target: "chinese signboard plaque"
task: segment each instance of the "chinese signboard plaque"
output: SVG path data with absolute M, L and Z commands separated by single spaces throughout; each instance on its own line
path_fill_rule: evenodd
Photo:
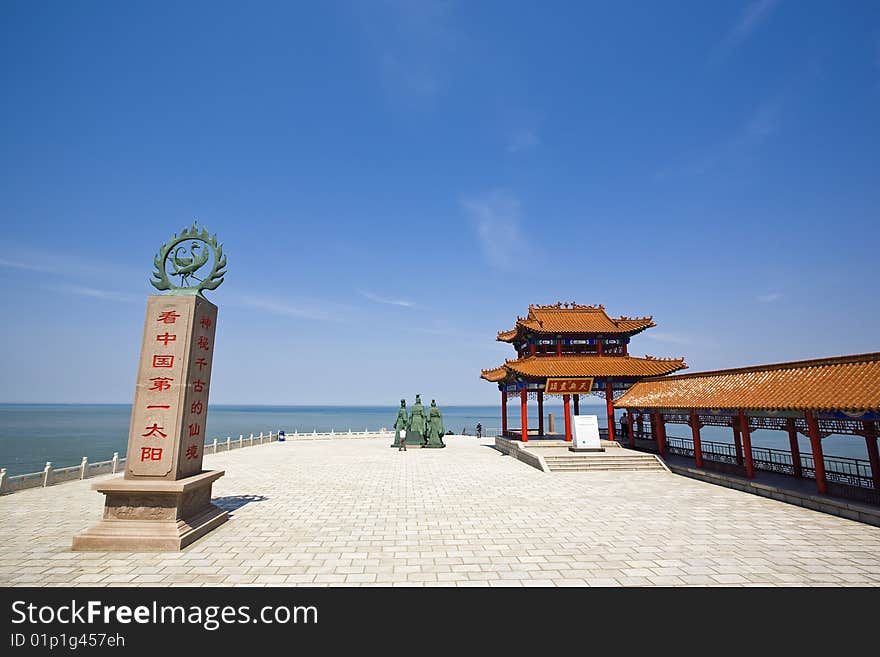
M 202 470 L 202 464 L 217 315 L 217 307 L 202 296 L 202 291 L 216 289 L 222 281 L 227 260 L 215 238 L 194 226 L 164 245 L 155 259 L 154 287 L 169 294 L 149 296 L 130 428 L 124 477 L 111 479 L 92 486 L 106 496 L 104 516 L 99 524 L 73 537 L 73 550 L 120 550 L 136 552 L 152 550 L 179 550 L 229 519 L 227 513 L 211 503 L 211 486 L 225 472 Z M 169 277 L 179 277 L 179 285 L 173 285 Z

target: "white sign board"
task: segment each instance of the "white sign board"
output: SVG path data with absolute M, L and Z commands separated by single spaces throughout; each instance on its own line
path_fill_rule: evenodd
M 601 449 L 598 424 L 598 419 L 596 415 L 576 415 L 574 418 L 574 428 L 573 447 L 576 449 Z

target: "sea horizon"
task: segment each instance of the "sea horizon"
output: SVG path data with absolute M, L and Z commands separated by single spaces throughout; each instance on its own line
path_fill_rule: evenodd
M 58 467 L 77 465 L 84 456 L 93 461 L 109 460 L 116 451 L 122 458 L 126 453 L 131 417 L 132 403 L 0 403 L 0 467 L 6 468 L 9 476 L 41 471 L 47 461 Z M 209 404 L 205 434 L 206 441 L 283 430 L 287 433 L 336 432 L 375 430 L 393 427 L 399 405 L 333 405 L 301 404 L 295 405 Z M 501 427 L 500 405 L 441 405 L 445 429 L 474 435 L 476 423 L 480 423 L 487 431 Z M 538 422 L 533 409 L 530 422 Z M 554 412 L 555 405 L 548 404 L 549 412 Z
M 41 471 L 47 461 L 58 467 L 77 466 L 85 456 L 90 462 L 109 460 L 115 451 L 123 458 L 127 448 L 132 403 L 118 402 L 96 403 L 75 402 L 1 402 L 0 407 L 0 468 L 6 468 L 9 476 Z M 287 434 L 336 431 L 336 433 L 392 428 L 399 405 L 279 404 L 210 404 L 205 435 L 206 441 L 284 430 Z M 478 422 L 487 434 L 501 431 L 500 403 L 493 404 L 440 405 L 446 431 L 473 435 Z M 853 437 L 833 435 L 823 440 L 825 455 L 867 459 L 865 442 Z M 753 446 L 789 450 L 787 435 L 781 432 L 755 430 L 751 437 Z M 582 397 L 581 410 L 589 409 L 597 416 L 600 427 L 606 427 L 605 405 L 603 399 Z M 727 427 L 703 427 L 703 440 L 732 444 L 732 433 Z M 557 433 L 562 427 L 562 405 L 549 400 L 545 405 L 545 415 L 555 414 Z M 689 429 L 681 425 L 669 424 L 667 430 L 669 437 L 689 437 Z M 520 423 L 518 404 L 508 404 L 509 427 L 518 427 Z M 529 407 L 529 425 L 537 426 L 536 406 Z M 801 435 L 801 453 L 809 453 L 809 441 Z

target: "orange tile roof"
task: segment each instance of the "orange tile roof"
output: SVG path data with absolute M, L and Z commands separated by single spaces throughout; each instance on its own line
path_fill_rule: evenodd
M 496 340 L 504 342 L 510 342 L 515 338 L 518 331 L 515 327 L 513 330 L 499 332 Z
M 880 352 L 872 353 L 681 375 L 666 378 L 645 380 L 637 383 L 615 403 L 615 407 L 652 408 L 775 410 L 852 411 L 880 411 Z
M 503 342 L 512 342 L 521 329 L 540 334 L 578 334 L 589 333 L 612 334 L 634 334 L 656 325 L 651 317 L 633 318 L 625 317 L 613 318 L 608 315 L 602 305 L 592 306 L 561 302 L 553 305 L 540 306 L 530 305 L 527 317 L 517 319 L 516 327 L 512 330 L 499 332 L 496 339 Z
M 485 379 L 491 382 L 497 382 L 503 380 L 507 375 L 507 370 L 504 366 L 496 368 L 486 370 L 482 370 L 481 378 Z
M 664 359 L 648 356 L 641 358 L 626 356 L 589 356 L 532 356 L 515 360 L 507 360 L 501 367 L 483 371 L 480 377 L 493 382 L 502 381 L 511 373 L 529 378 L 565 377 L 652 377 L 667 374 L 687 367 L 683 359 Z

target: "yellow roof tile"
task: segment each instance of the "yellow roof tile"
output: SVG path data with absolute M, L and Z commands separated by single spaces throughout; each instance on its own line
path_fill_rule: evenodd
M 637 383 L 614 404 L 618 407 L 687 409 L 855 411 L 880 411 L 880 353 L 862 354 L 681 375 L 659 379 L 648 379 Z
M 625 356 L 532 356 L 516 360 L 509 360 L 501 367 L 489 370 L 483 370 L 481 377 L 489 381 L 496 382 L 504 379 L 511 373 L 529 378 L 570 377 L 619 377 L 623 378 L 644 377 L 652 377 L 667 374 L 687 367 L 683 359 L 663 359 L 650 357 L 640 358 Z
M 540 334 L 578 334 L 589 333 L 615 335 L 624 334 L 634 334 L 656 325 L 651 317 L 633 318 L 625 317 L 613 318 L 608 315 L 602 305 L 591 306 L 560 302 L 554 305 L 540 306 L 530 305 L 527 317 L 518 319 L 514 329 L 498 333 L 496 340 L 504 342 L 512 342 L 521 329 Z

